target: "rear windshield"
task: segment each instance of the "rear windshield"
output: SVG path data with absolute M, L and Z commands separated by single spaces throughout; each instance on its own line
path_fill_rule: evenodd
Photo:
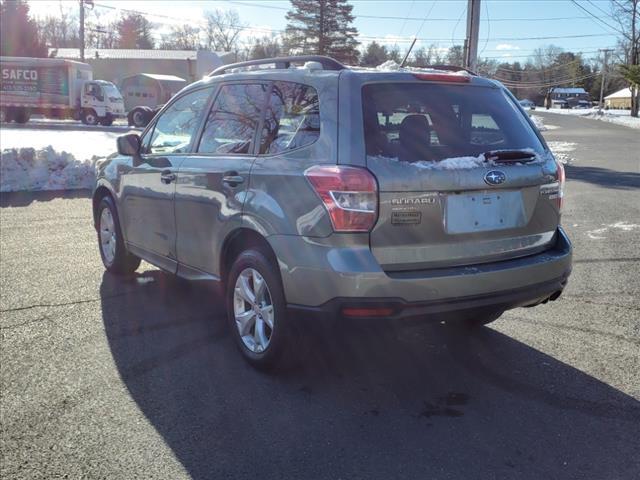
M 367 155 L 387 157 L 409 162 L 426 161 L 438 161 L 448 158 L 475 156 L 494 150 L 517 150 L 528 149 L 542 155 L 544 148 L 538 137 L 513 101 L 499 88 L 433 84 L 390 83 L 365 85 L 363 91 L 364 129 Z

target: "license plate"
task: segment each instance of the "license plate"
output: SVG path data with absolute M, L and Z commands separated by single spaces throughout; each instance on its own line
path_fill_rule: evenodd
M 469 194 L 448 195 L 447 199 L 445 219 L 445 228 L 447 233 L 454 234 L 478 232 L 522 227 L 525 223 L 525 215 L 521 193 L 517 191 L 504 191 L 502 192 L 476 192 Z

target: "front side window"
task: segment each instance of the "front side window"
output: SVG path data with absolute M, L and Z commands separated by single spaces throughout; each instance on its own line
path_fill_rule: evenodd
M 153 154 L 170 154 L 183 153 L 187 151 L 200 122 L 201 116 L 207 104 L 212 89 L 206 88 L 184 95 L 165 110 L 156 122 L 147 152 Z
M 221 87 L 207 120 L 198 149 L 198 153 L 221 154 L 249 154 L 252 150 L 252 145 L 269 84 L 229 84 Z
M 320 120 L 318 96 L 316 90 L 310 86 L 291 82 L 275 81 L 273 86 L 261 136 L 260 154 L 276 154 L 299 148 L 311 144 L 317 140 L 320 134 Z

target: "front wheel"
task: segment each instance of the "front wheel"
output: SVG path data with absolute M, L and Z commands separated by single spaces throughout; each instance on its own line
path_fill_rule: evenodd
M 84 124 L 94 126 L 98 124 L 98 117 L 96 113 L 91 109 L 87 109 L 82 112 L 81 119 Z
M 112 273 L 122 275 L 131 274 L 137 269 L 140 264 L 141 260 L 127 251 L 122 234 L 115 205 L 111 197 L 107 196 L 101 200 L 98 209 L 98 240 L 101 258 L 106 270 Z
M 291 347 L 291 342 L 286 342 L 290 337 L 290 331 L 281 279 L 277 268 L 260 249 L 250 249 L 240 254 L 234 262 L 229 272 L 226 293 L 227 315 L 232 334 L 244 358 L 253 366 L 260 369 L 275 368 L 281 361 L 286 349 Z

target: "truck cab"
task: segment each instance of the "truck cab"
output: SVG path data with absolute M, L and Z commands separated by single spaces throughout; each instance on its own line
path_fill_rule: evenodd
M 91 125 L 95 125 L 99 122 L 103 125 L 112 125 L 114 118 L 120 118 L 125 116 L 124 101 L 122 96 L 117 88 L 113 83 L 101 80 L 86 81 L 82 86 L 81 103 L 80 111 L 82 122 Z

